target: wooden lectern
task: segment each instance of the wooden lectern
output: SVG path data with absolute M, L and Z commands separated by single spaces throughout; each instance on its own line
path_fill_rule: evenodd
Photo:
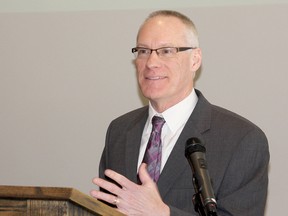
M 0 215 L 3 216 L 96 216 L 100 215 L 107 216 L 124 216 L 113 208 L 77 190 L 71 188 L 49 187 L 33 187 L 11 186 L 0 186 Z

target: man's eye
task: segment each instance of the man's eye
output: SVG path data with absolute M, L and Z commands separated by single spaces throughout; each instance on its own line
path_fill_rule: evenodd
M 167 53 L 171 53 L 172 51 L 172 49 L 168 48 L 162 50 L 164 51 L 162 52 Z
M 163 48 L 162 50 L 161 48 L 161 53 L 165 55 L 169 54 L 167 55 L 172 54 L 173 54 L 173 49 L 171 48 Z
M 145 49 L 138 49 L 138 54 L 148 54 L 149 52 L 149 50 Z

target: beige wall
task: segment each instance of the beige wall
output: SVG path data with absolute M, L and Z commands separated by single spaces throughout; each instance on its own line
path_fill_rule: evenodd
M 135 45 L 135 37 L 139 24 L 152 9 L 135 9 L 133 10 L 108 10 L 85 12 L 52 12 L 0 13 L 0 184 L 19 185 L 61 186 L 74 187 L 86 193 L 92 188 L 91 179 L 97 175 L 98 165 L 104 142 L 106 129 L 110 121 L 117 116 L 142 105 L 137 86 L 130 48 Z M 288 147 L 286 147 L 288 118 L 287 55 L 288 46 L 287 37 L 288 4 L 279 5 L 261 5 L 202 7 L 189 7 L 178 9 L 191 17 L 198 27 L 204 58 L 202 70 L 196 85 L 211 102 L 228 108 L 248 118 L 260 126 L 266 133 L 270 142 L 271 155 L 269 196 L 266 215 L 280 215 L 284 210 L 285 191 L 288 192 L 288 175 L 284 166 L 288 161 L 286 155 Z

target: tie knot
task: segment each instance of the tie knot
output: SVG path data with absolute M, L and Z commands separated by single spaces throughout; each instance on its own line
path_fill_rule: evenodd
M 157 116 L 154 116 L 152 119 L 152 123 L 153 129 L 151 130 L 158 132 L 158 134 L 161 130 L 165 122 L 165 119 L 161 117 Z

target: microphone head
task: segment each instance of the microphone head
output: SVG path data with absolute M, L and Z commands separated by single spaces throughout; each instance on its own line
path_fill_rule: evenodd
M 191 154 L 195 152 L 200 152 L 205 153 L 206 151 L 206 149 L 202 144 L 201 140 L 195 137 L 191 137 L 193 138 L 189 138 L 186 142 L 185 150 L 185 154 L 186 158 L 190 157 Z

